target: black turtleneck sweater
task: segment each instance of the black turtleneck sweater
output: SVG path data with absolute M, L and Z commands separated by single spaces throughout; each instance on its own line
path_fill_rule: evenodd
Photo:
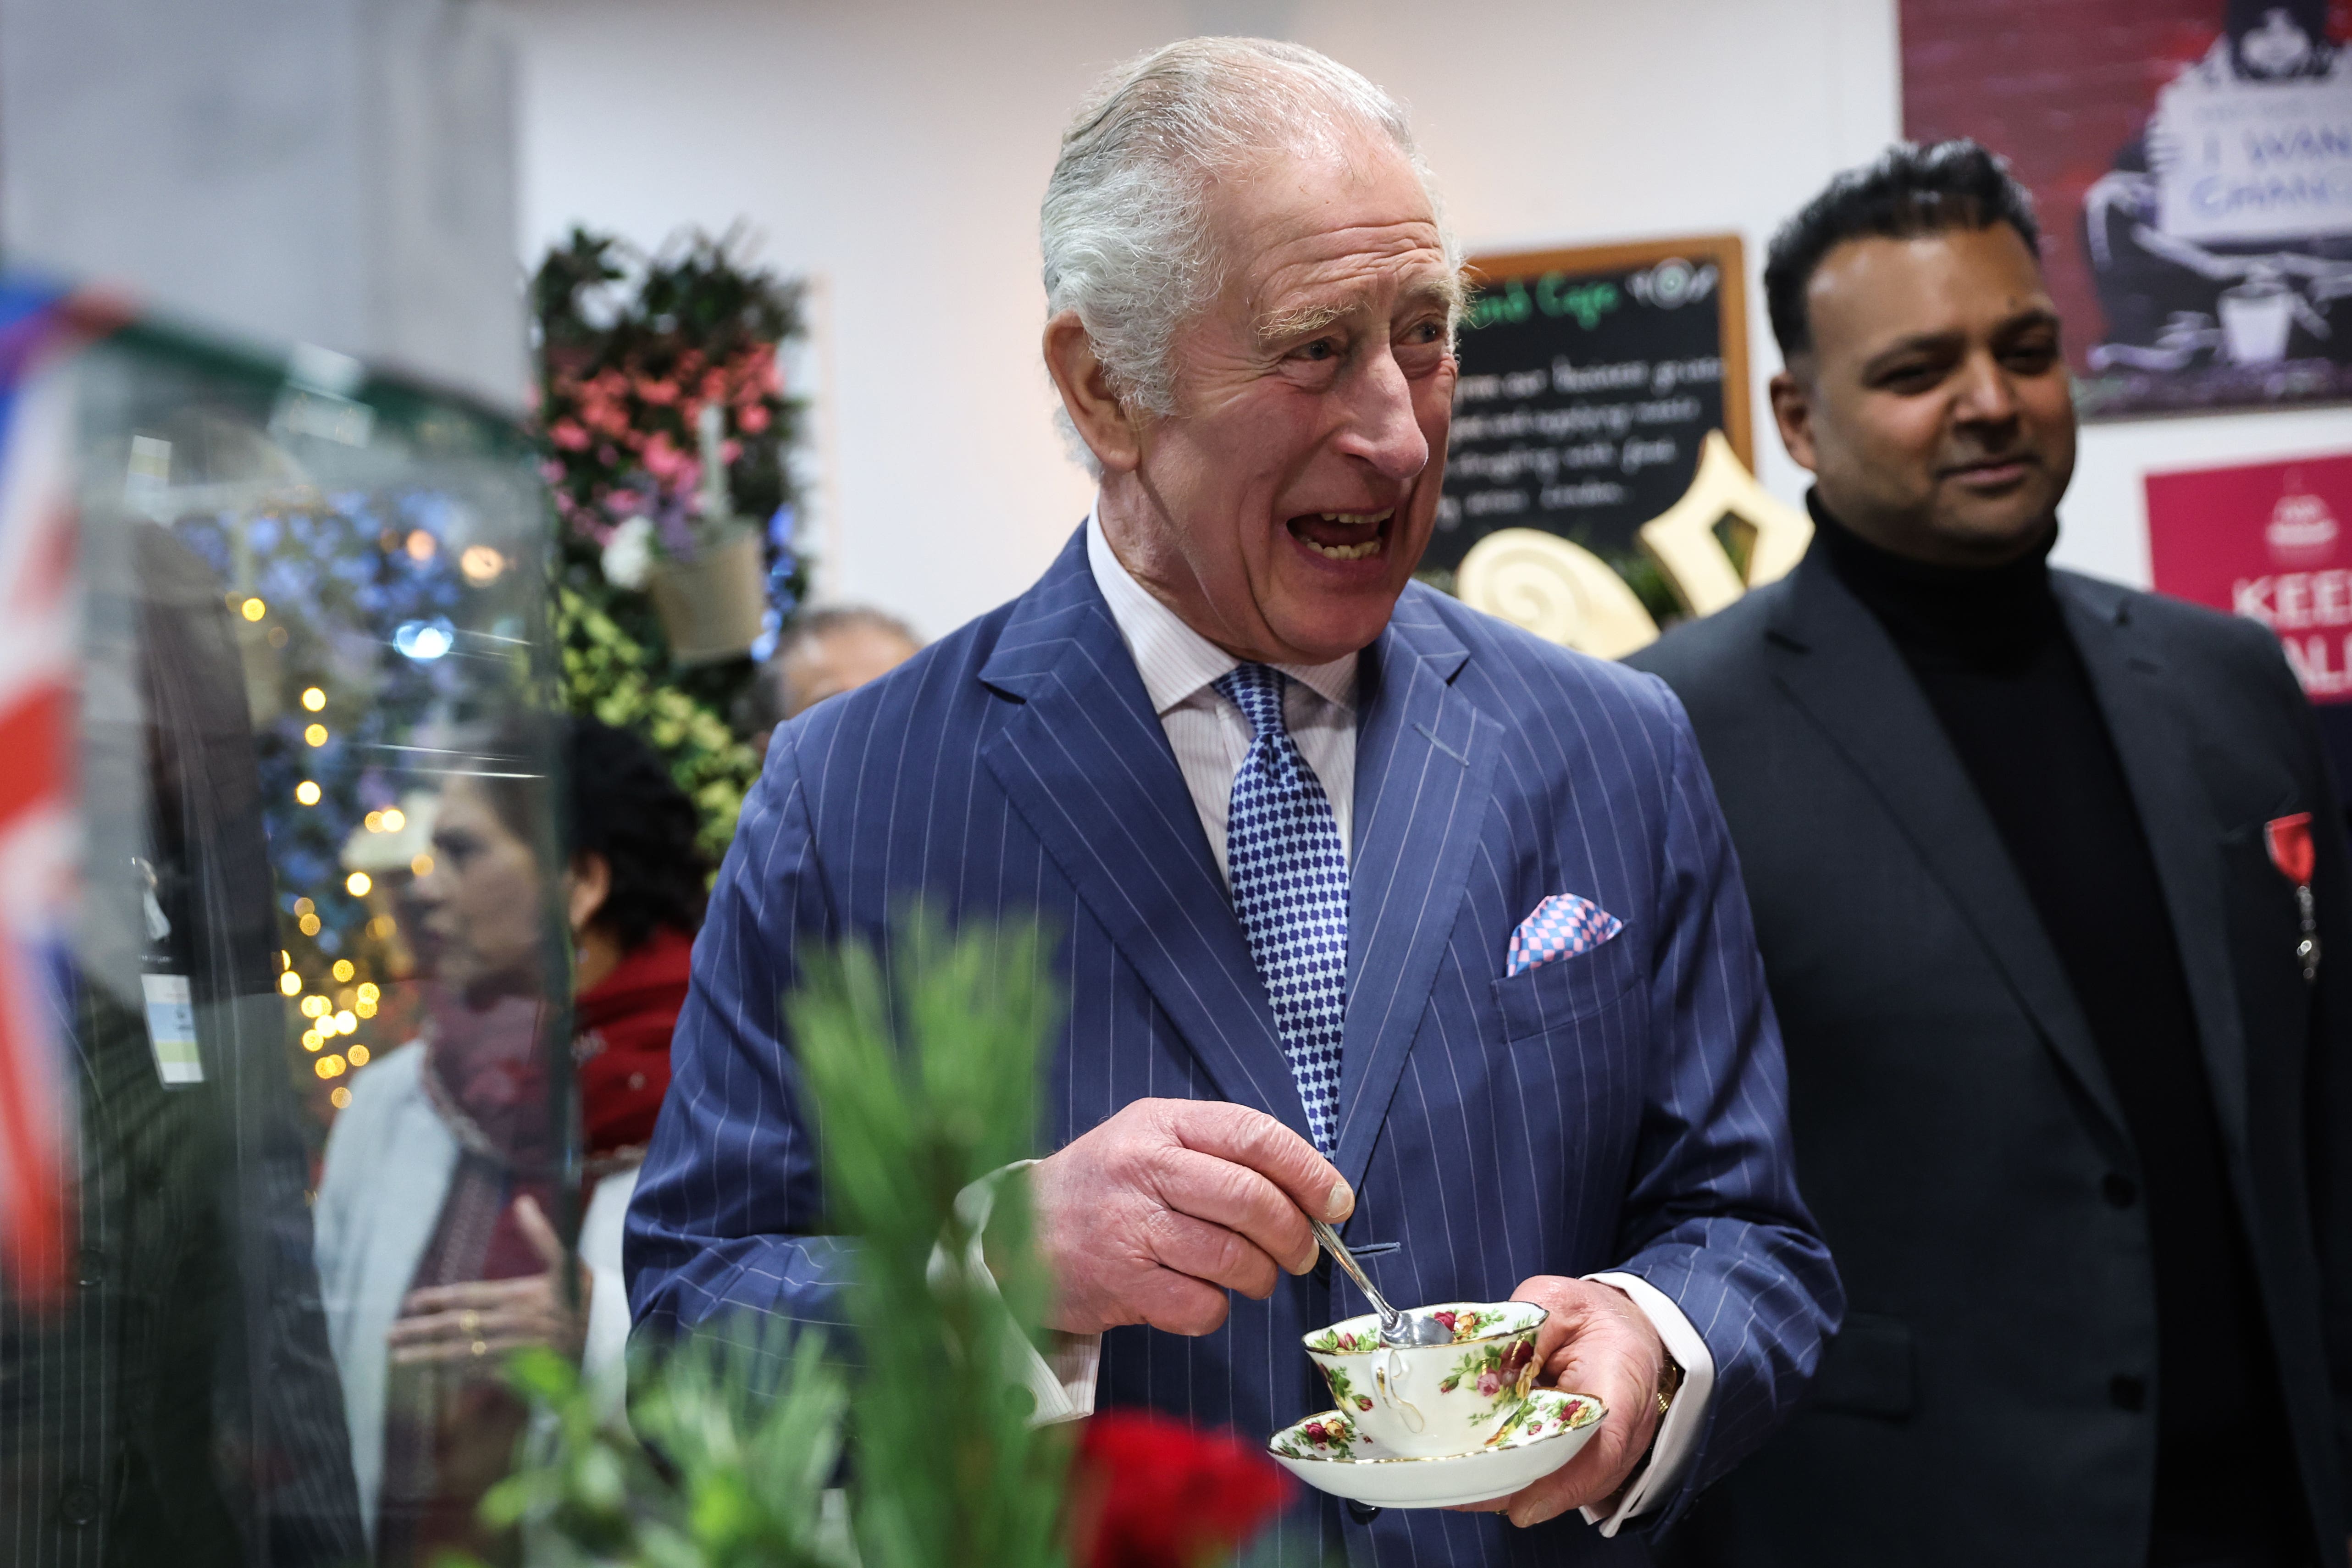
M 1815 500 L 1812 509 L 1829 566 L 1887 631 L 1934 711 L 2007 849 L 2081 1007 L 2114 1088 L 2139 1162 L 2138 1182 L 2110 1178 L 2108 1201 L 2147 1203 L 2156 1286 L 2158 1350 L 2154 1388 L 2119 1371 L 2111 1393 L 2124 1409 L 2152 1402 L 2158 1428 L 2150 1563 L 2299 1562 L 2303 1517 L 2272 1355 L 2226 1172 L 2186 977 L 2146 832 L 2085 668 L 2049 584 L 2047 545 L 2010 564 L 1986 569 L 1936 567 L 1886 552 L 1838 524 Z

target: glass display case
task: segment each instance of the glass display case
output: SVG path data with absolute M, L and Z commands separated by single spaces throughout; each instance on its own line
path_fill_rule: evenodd
M 517 1546 L 478 1524 L 478 1499 L 512 1464 L 525 1413 L 501 1379 L 505 1352 L 538 1341 L 577 1353 L 588 1308 L 572 1251 L 583 1188 L 572 1090 L 562 871 L 551 793 L 561 743 L 545 604 L 550 519 L 527 441 L 509 421 L 317 350 L 267 362 L 19 288 L 0 307 L 0 600 L 11 668 L 0 683 L 0 881 L 9 885 L 0 1036 L 8 1110 L 0 1118 L 0 1509 L 10 1563 L 424 1563 L 446 1548 L 510 1561 Z

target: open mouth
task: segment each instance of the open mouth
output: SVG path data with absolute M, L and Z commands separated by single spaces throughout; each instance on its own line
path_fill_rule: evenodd
M 1292 535 L 1311 552 L 1334 562 L 1353 562 L 1379 556 L 1383 552 L 1394 508 L 1370 512 L 1321 512 L 1303 514 L 1287 520 L 1286 527 Z

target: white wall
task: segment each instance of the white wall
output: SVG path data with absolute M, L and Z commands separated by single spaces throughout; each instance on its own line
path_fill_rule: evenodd
M 1089 489 L 1055 439 L 1035 341 L 1043 318 L 1034 216 L 1066 112 L 1101 69 L 1135 52 L 1195 31 L 1255 31 L 1288 37 L 1334 54 L 1408 100 L 1454 221 L 1475 251 L 1737 230 L 1748 243 L 1759 466 L 1766 483 L 1793 500 L 1803 487 L 1766 423 L 1761 384 L 1776 365 L 1755 277 L 1769 231 L 1834 170 L 1868 158 L 1900 131 L 1894 0 L 1500 0 L 1463 11 L 1378 0 L 1045 0 L 1015 6 L 893 0 L 848 6 L 800 0 L 509 0 L 523 70 L 524 247 L 530 256 L 578 219 L 651 243 L 688 222 L 717 226 L 745 215 L 767 236 L 766 257 L 819 279 L 819 591 L 898 608 L 933 636 L 1020 591 L 1083 514 Z M 2147 468 L 2343 447 L 2352 421 L 2335 412 L 2105 426 L 2086 430 L 2060 559 L 2139 583 L 2147 575 L 2139 476 Z
M 298 340 L 391 363 L 519 410 L 525 389 L 527 355 L 516 264 L 512 81 L 505 43 L 467 0 L 208 0 L 201 5 L 155 5 L 146 0 L 0 0 L 0 232 L 13 261 L 112 285 L 168 313 L 278 346 Z

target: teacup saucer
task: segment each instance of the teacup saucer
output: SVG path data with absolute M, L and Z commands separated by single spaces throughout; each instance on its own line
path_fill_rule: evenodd
M 1556 1390 L 1532 1392 L 1519 1413 L 1484 1447 L 1468 1453 L 1430 1458 L 1396 1456 L 1358 1431 L 1349 1415 L 1335 1410 L 1307 1418 L 1274 1435 L 1267 1450 L 1283 1467 L 1312 1487 L 1342 1498 L 1389 1508 L 1450 1507 L 1507 1497 L 1566 1464 L 1591 1436 L 1607 1413 L 1595 1396 Z

